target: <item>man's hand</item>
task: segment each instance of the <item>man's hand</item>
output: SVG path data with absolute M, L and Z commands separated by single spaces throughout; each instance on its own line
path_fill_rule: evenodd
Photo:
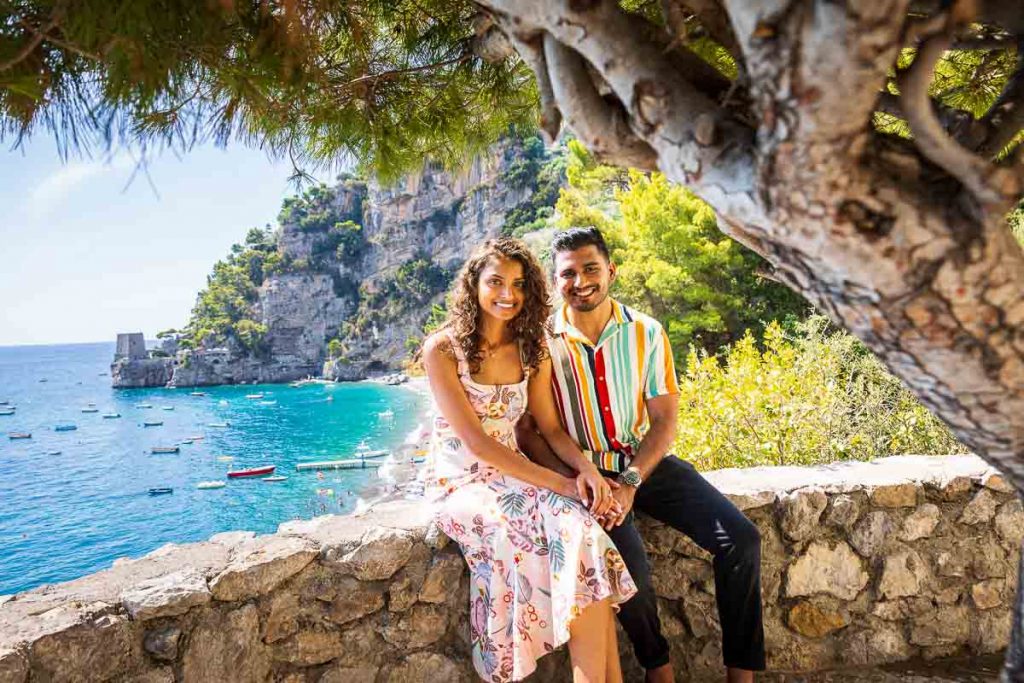
M 612 490 L 611 495 L 618 509 L 618 515 L 608 515 L 602 520 L 602 524 L 607 531 L 622 524 L 625 520 L 629 512 L 632 508 L 636 492 L 635 487 L 623 485 L 618 485 L 618 487 Z
M 613 487 L 608 479 L 603 477 L 595 466 L 591 465 L 584 468 L 576 477 L 577 492 L 581 501 L 586 505 L 595 517 L 600 517 L 606 514 L 613 503 L 612 494 Z M 620 487 L 618 483 L 614 481 L 614 488 Z

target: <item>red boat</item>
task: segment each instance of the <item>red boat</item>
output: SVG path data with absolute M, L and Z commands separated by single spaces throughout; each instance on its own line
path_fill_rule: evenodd
M 273 473 L 276 467 L 275 465 L 269 465 L 260 467 L 242 470 L 230 471 L 227 473 L 227 477 L 234 478 L 256 476 L 264 475 Z

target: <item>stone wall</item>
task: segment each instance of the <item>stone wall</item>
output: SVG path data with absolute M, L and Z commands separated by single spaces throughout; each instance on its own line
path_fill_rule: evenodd
M 0 598 L 0 683 L 35 681 L 271 681 L 337 683 L 475 680 L 468 659 L 468 578 L 458 549 L 430 527 L 430 507 L 416 501 L 397 501 L 360 516 L 330 516 L 282 524 L 277 534 L 257 537 L 244 531 L 220 534 L 203 543 L 165 546 L 137 560 L 117 560 L 112 568 L 72 582 Z M 980 460 L 971 456 L 931 457 L 907 456 L 812 468 L 785 467 L 718 471 L 707 476 L 758 524 L 763 540 L 763 590 L 769 667 L 774 670 L 805 670 L 1000 650 L 1006 646 L 1024 513 L 1010 487 Z M 712 571 L 708 555 L 675 531 L 643 518 L 664 625 L 681 679 L 720 680 L 720 650 Z M 568 680 L 565 651 L 545 657 L 534 681 Z M 623 658 L 629 678 L 635 681 L 639 671 L 628 652 Z

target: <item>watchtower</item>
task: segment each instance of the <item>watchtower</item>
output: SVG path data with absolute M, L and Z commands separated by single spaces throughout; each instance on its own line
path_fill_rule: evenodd
M 124 358 L 131 359 L 143 359 L 147 358 L 147 354 L 143 332 L 136 332 L 134 333 L 119 333 L 117 336 L 117 342 L 115 356 L 115 360 Z

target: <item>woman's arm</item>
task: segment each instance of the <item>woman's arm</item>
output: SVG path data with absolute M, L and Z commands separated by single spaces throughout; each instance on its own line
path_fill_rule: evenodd
M 544 358 L 528 384 L 530 413 L 536 425 L 537 430 L 560 460 L 579 473 L 576 483 L 580 496 L 586 504 L 586 488 L 590 489 L 592 496 L 589 507 L 596 516 L 603 515 L 612 503 L 610 486 L 590 459 L 583 454 L 580 448 L 566 432 L 563 427 L 556 408 L 552 392 L 552 367 L 550 358 Z
M 486 434 L 466 395 L 458 376 L 457 365 L 450 348 L 445 348 L 451 343 L 446 338 L 435 334 L 425 344 L 423 358 L 431 390 L 442 414 L 466 449 L 479 459 L 507 474 L 533 485 L 547 488 L 567 497 L 578 497 L 574 480 L 542 467 L 513 451 Z

